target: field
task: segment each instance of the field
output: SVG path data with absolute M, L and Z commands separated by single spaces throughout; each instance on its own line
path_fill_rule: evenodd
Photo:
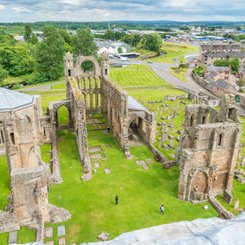
M 198 52 L 198 47 L 193 46 L 185 44 L 172 43 L 168 42 L 164 42 L 163 46 L 162 47 L 162 53 L 166 53 L 162 55 L 161 56 L 149 59 L 149 61 L 159 62 L 166 63 L 174 63 L 175 59 L 179 62 L 183 61 L 183 62 L 185 61 L 184 57 L 185 55 Z
M 197 218 L 205 218 L 217 216 L 217 212 L 208 204 L 204 203 L 195 205 L 177 199 L 179 171 L 178 166 L 167 170 L 154 160 L 152 155 L 147 146 L 131 147 L 132 159 L 128 161 L 124 156 L 122 150 L 111 133 L 107 134 L 102 130 L 88 131 L 89 141 L 89 147 L 101 146 L 106 159 L 99 162 L 100 166 L 93 175 L 93 179 L 88 182 L 81 182 L 82 169 L 77 150 L 74 133 L 67 130 L 58 131 L 58 143 L 61 166 L 61 174 L 64 181 L 62 184 L 51 186 L 49 194 L 49 202 L 60 207 L 64 207 L 72 213 L 72 218 L 65 223 L 67 244 L 97 241 L 97 235 L 103 231 L 109 233 L 111 239 L 124 232 L 181 220 L 191 220 Z M 174 126 L 167 131 L 176 138 L 178 130 L 182 130 L 185 106 L 182 102 L 190 103 L 189 99 L 179 100 L 163 99 L 168 95 L 184 95 L 185 92 L 175 89 L 155 75 L 148 66 L 130 66 L 128 67 L 111 69 L 111 76 L 115 80 L 148 109 L 157 113 L 157 122 L 171 123 L 166 118 L 173 115 L 176 110 L 178 115 L 172 121 Z M 53 85 L 50 91 L 38 91 L 30 93 L 41 95 L 43 112 L 46 112 L 49 102 L 65 98 L 65 83 L 58 83 Z M 9 180 L 6 159 L 0 158 L 0 169 L 4 180 L 0 182 L 1 193 L 0 200 L 0 209 L 4 209 L 9 191 Z M 177 139 L 173 141 L 175 149 L 163 149 L 160 143 L 160 132 L 161 128 L 158 124 L 157 131 L 157 140 L 155 145 L 171 160 L 178 145 Z M 244 186 L 234 181 L 234 194 L 241 199 L 240 205 L 244 205 Z M 33 231 L 23 228 L 18 233 L 19 241 L 33 240 Z M 50 145 L 41 146 L 42 159 L 47 162 L 50 160 Z M 136 165 L 136 160 L 152 159 L 148 171 Z M 53 226 L 55 230 L 54 240 L 57 245 L 57 226 L 62 224 L 46 224 L 46 227 Z M 0 244 L 7 244 L 7 234 L 0 234 Z M 165 207 L 165 215 L 159 215 L 159 207 L 163 203 Z M 114 196 L 119 194 L 119 206 L 114 205 Z M 105 120 L 101 114 L 92 115 L 100 120 Z M 111 174 L 104 174 L 104 168 L 110 168 Z M 209 205 L 209 210 L 202 209 L 205 204 Z M 61 117 L 65 119 L 64 112 L 60 111 Z M 243 132 L 243 140 L 245 140 L 244 131 Z M 245 119 L 242 124 L 245 126 Z
M 170 73 L 176 77 L 180 80 L 184 82 L 187 82 L 188 83 L 187 79 L 186 75 L 187 77 L 187 70 L 186 68 L 182 68 L 174 67 L 170 69 Z

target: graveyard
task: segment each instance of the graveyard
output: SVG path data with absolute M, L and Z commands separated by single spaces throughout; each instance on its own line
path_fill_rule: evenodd
M 126 159 L 111 131 L 106 130 L 108 123 L 102 113 L 87 114 L 88 145 L 89 155 L 93 169 L 93 180 L 86 182 L 81 181 L 82 169 L 80 162 L 74 132 L 67 130 L 58 130 L 58 144 L 61 172 L 63 183 L 49 187 L 49 202 L 56 206 L 65 208 L 70 212 L 72 217 L 67 222 L 54 224 L 50 223 L 45 224 L 45 242 L 53 241 L 58 245 L 58 240 L 65 238 L 67 243 L 76 243 L 96 241 L 99 234 L 104 231 L 110 235 L 109 240 L 123 233 L 134 230 L 182 220 L 192 220 L 196 218 L 206 218 L 218 216 L 216 210 L 207 202 L 195 204 L 178 199 L 178 190 L 179 170 L 178 166 L 174 166 L 169 169 L 164 169 L 160 163 L 156 162 L 150 150 L 143 144 L 131 147 L 132 159 Z M 174 160 L 175 153 L 182 133 L 184 116 L 186 105 L 192 103 L 185 92 L 175 89 L 155 75 L 151 69 L 145 66 L 137 66 L 133 65 L 125 68 L 115 68 L 111 70 L 111 77 L 131 95 L 135 97 L 140 103 L 150 111 L 156 113 L 157 127 L 155 147 L 165 155 L 169 161 Z M 42 110 L 46 111 L 48 105 L 51 101 L 65 99 L 65 83 L 53 85 L 51 90 L 30 92 L 34 94 L 40 94 L 42 101 Z M 2 197 L 0 201 L 0 209 L 4 209 L 8 202 L 7 197 L 9 193 L 9 181 L 6 159 L 1 158 L 0 168 L 5 180 L 1 182 Z M 14 235 L 19 243 L 34 242 L 35 238 L 34 231 L 24 227 Z M 245 200 L 243 196 L 244 186 L 234 180 L 234 199 L 239 198 L 241 207 L 245 206 Z M 50 145 L 46 144 L 41 147 L 42 158 L 47 164 L 50 160 Z M 65 124 L 68 120 L 67 110 L 59 110 L 59 124 Z M 0 234 L 0 243 L 5 244 L 9 237 L 8 233 Z M 159 204 L 164 204 L 165 208 L 164 216 L 159 215 Z M 119 195 L 119 205 L 115 205 L 114 199 L 115 195 Z M 234 203 L 230 205 L 224 204 L 230 210 L 237 213 L 233 208 Z M 244 129 L 241 143 L 244 143 Z M 245 126 L 245 122 L 242 118 L 243 126 Z M 209 209 L 204 208 L 207 204 Z

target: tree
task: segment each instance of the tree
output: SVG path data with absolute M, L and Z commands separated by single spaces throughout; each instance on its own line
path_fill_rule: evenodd
M 158 34 L 154 33 L 153 34 L 145 35 L 144 34 L 139 44 L 139 48 L 141 48 L 152 51 L 157 52 L 155 53 L 160 54 L 162 45 L 162 41 L 160 36 Z
M 14 76 L 18 76 L 23 75 L 29 73 L 33 71 L 33 59 L 30 55 L 28 50 L 23 46 L 13 46 L 4 45 L 0 46 L 0 64 L 4 69 L 8 71 L 10 75 Z
M 13 37 L 13 36 L 10 35 L 6 33 L 2 30 L 0 30 L 0 45 L 4 44 L 5 45 L 15 45 L 16 41 Z
M 79 55 L 89 56 L 92 55 L 96 56 L 97 48 L 97 46 L 94 40 L 94 37 L 89 29 L 79 29 L 74 37 L 72 42 L 74 49 L 74 54 L 78 56 Z
M 2 83 L 4 79 L 8 76 L 8 71 L 6 70 L 0 65 L 0 85 Z
M 239 68 L 240 64 L 239 60 L 237 59 L 232 59 L 226 58 L 228 59 L 219 59 L 214 61 L 214 65 L 217 66 L 221 66 L 226 67 L 231 66 L 231 68 L 233 72 L 237 72 Z
M 40 78 L 40 74 L 43 78 L 44 77 L 49 80 L 55 80 L 59 78 L 63 75 L 63 59 L 65 52 L 65 46 L 64 48 L 65 43 L 64 40 L 57 29 L 55 27 L 51 26 L 45 26 L 43 32 L 44 30 L 44 40 L 38 43 L 37 48 L 35 53 L 36 63 L 36 68 L 38 73 Z
M 24 38 L 27 42 L 28 41 L 31 39 L 32 31 L 31 26 L 30 25 L 26 25 L 25 27 L 25 31 Z
M 36 35 L 34 34 L 33 33 L 30 40 L 30 44 L 31 43 L 34 45 L 38 43 L 38 39 Z

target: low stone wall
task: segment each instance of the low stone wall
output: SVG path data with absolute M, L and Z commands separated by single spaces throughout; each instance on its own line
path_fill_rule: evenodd
M 148 147 L 151 151 L 154 156 L 155 160 L 161 163 L 162 163 L 163 167 L 168 169 L 169 168 L 176 165 L 176 162 L 174 161 L 169 161 L 164 155 L 164 154 L 159 151 L 155 146 L 151 144 L 147 144 Z
M 210 203 L 216 210 L 221 216 L 227 219 L 230 219 L 234 217 L 233 213 L 230 212 L 226 210 L 224 206 L 219 202 L 218 201 L 214 196 L 209 195 L 209 201 Z

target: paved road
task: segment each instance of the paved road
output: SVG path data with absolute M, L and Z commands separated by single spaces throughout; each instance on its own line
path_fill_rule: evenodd
M 176 66 L 173 64 L 159 63 L 155 62 L 151 63 L 148 63 L 144 61 L 135 61 L 132 63 L 137 64 L 142 64 L 151 66 L 154 72 L 160 77 L 167 82 L 171 84 L 175 87 L 186 91 L 188 92 L 197 93 L 202 92 L 211 96 L 215 96 L 194 81 L 191 76 L 191 69 L 189 72 L 187 76 L 188 83 L 184 82 L 172 75 L 169 71 L 170 68 Z
M 58 82 L 54 82 L 50 83 L 52 82 L 43 83 L 43 84 L 31 87 L 23 87 L 17 90 L 28 92 L 39 91 L 44 91 L 51 90 L 51 86 L 58 84 L 65 83 L 62 81 L 56 81 Z

